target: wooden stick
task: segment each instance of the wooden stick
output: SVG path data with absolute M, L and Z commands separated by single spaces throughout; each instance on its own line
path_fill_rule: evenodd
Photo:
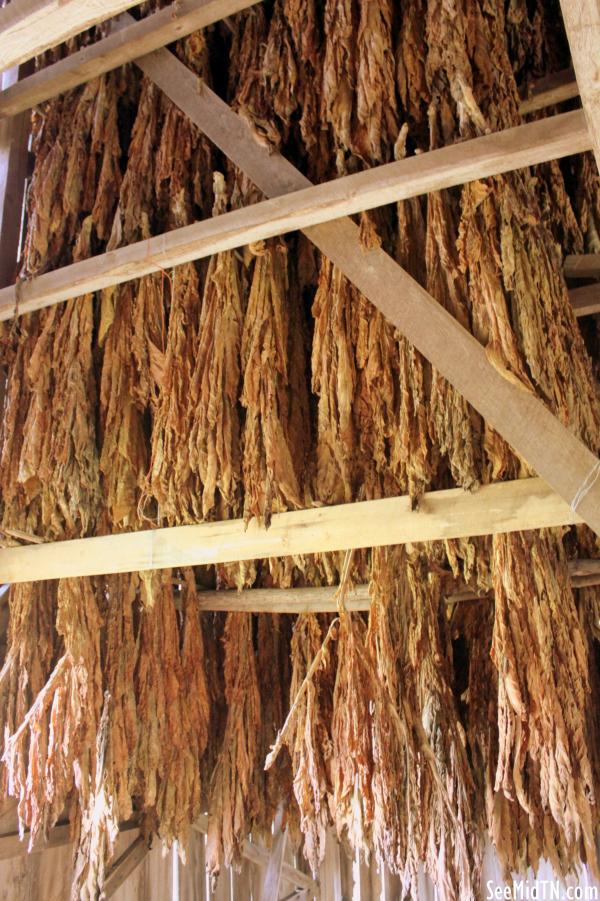
M 27 532 L 21 531 L 23 530 L 9 528 L 5 526 L 0 526 L 0 533 L 4 534 L 28 543 L 40 544 L 44 543 L 45 539 Z
M 598 64 L 600 53 L 600 0 L 560 0 L 563 18 L 578 86 L 592 141 L 597 165 L 600 170 L 600 84 Z
M 600 254 L 570 254 L 565 257 L 563 270 L 566 278 L 578 279 L 579 278 L 600 278 Z
M 411 499 L 407 496 L 282 513 L 273 516 L 268 530 L 254 520 L 246 527 L 243 520 L 231 520 L 10 548 L 0 550 L 0 583 L 37 581 L 46 579 L 208 564 L 417 542 L 581 523 L 581 518 L 541 479 L 524 479 L 487 485 L 472 494 L 459 489 L 428 492 L 422 498 L 417 511 L 411 510 Z
M 14 115 L 116 68 L 223 18 L 255 4 L 259 0 L 178 0 L 167 7 L 137 22 L 131 22 L 121 17 L 111 23 L 112 31 L 107 37 L 41 70 L 0 93 L 0 118 Z
M 600 284 L 596 283 L 569 290 L 569 294 L 576 316 L 579 318 L 600 312 Z
M 252 176 L 265 168 L 262 153 L 274 166 L 270 184 L 264 175 L 254 179 L 266 193 L 285 195 L 204 221 L 73 264 L 0 291 L 0 320 L 4 320 L 141 276 L 253 242 L 410 197 L 589 149 L 590 143 L 582 111 L 576 111 L 443 148 L 315 186 L 280 157 L 255 142 L 242 121 L 205 86 L 199 93 L 197 79 L 167 51 L 158 51 L 143 60 L 142 68 L 162 86 L 166 83 L 153 61 L 157 56 L 170 67 L 171 60 L 188 75 L 178 74 L 183 83 L 167 91 L 172 100 L 176 98 L 197 124 L 203 123 L 209 139 L 228 148 L 233 161 Z M 350 238 L 352 253 L 358 252 L 359 261 L 368 259 L 355 238 Z M 224 111 L 234 117 L 233 124 Z M 234 132 L 230 126 L 240 124 Z
M 335 596 L 338 588 L 334 586 L 281 589 L 263 589 L 199 591 L 197 595 L 200 611 L 244 612 L 289 614 L 318 613 L 336 613 L 337 609 Z M 575 560 L 568 563 L 571 582 L 574 588 L 600 584 L 600 559 Z M 369 585 L 355 585 L 344 599 L 345 606 L 348 611 L 368 611 L 370 607 Z M 487 597 L 490 595 L 478 595 L 468 588 L 463 588 L 448 595 L 446 600 L 450 603 Z
M 569 68 L 544 77 L 530 85 L 530 95 L 521 101 L 520 108 L 521 115 L 525 115 L 574 98 L 580 95 L 573 68 Z
M 6 69 L 29 59 L 98 23 L 106 20 L 134 6 L 139 5 L 142 0 L 14 0 L 9 4 L 0 10 L 0 70 Z
M 197 595 L 199 610 L 204 611 L 214 611 L 266 613 L 291 613 L 295 614 L 327 612 L 333 613 L 337 610 L 335 596 L 338 588 L 331 586 L 281 589 L 278 588 L 264 589 L 198 591 Z M 349 593 L 344 601 L 346 609 L 350 611 L 369 610 L 370 600 L 368 585 L 356 585 Z

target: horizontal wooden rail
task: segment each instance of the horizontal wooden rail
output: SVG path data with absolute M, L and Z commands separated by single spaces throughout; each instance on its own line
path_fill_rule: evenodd
M 31 853 L 37 854 L 46 850 L 70 844 L 72 841 L 70 824 L 66 824 L 58 825 L 50 830 L 47 841 L 38 843 L 29 852 L 28 843 L 28 833 L 21 839 L 18 832 L 0 835 L 0 860 L 5 860 Z
M 130 8 L 140 4 L 143 0 L 14 0 L 0 10 L 0 70 L 6 69 L 29 59 L 98 23 L 106 20 Z
M 564 273 L 566 278 L 576 279 L 583 278 L 600 278 L 600 254 L 570 254 L 565 257 L 564 264 Z
M 0 835 L 0 860 L 5 860 L 25 855 L 29 853 L 35 854 L 43 852 L 48 849 L 64 846 L 72 843 L 70 823 L 62 823 L 49 830 L 47 841 L 39 841 L 30 851 L 28 841 L 29 833 L 25 832 L 22 840 L 18 832 L 4 834 Z M 139 830 L 139 825 L 131 820 L 120 825 L 119 832 L 124 833 Z
M 62 93 L 183 37 L 216 21 L 255 4 L 260 0 L 178 0 L 167 7 L 135 23 L 127 24 L 118 17 L 111 23 L 113 30 L 107 37 L 24 79 L 20 84 L 0 92 L 0 118 L 15 115 Z M 520 113 L 525 115 L 577 97 L 579 93 L 573 70 L 569 68 L 540 79 L 529 87 L 529 95 L 520 102 Z
M 304 587 L 283 589 L 275 588 L 268 589 L 256 588 L 241 591 L 227 590 L 198 591 L 199 609 L 206 612 L 241 612 L 283 614 L 328 613 L 335 612 L 337 586 L 324 586 L 322 587 Z M 576 588 L 600 584 L 600 559 L 585 559 L 568 562 L 572 586 Z M 370 607 L 369 585 L 360 584 L 353 587 L 343 601 L 349 611 L 368 611 Z M 491 595 L 479 595 L 467 587 L 450 592 L 445 598 L 448 603 L 489 599 Z
M 570 290 L 569 295 L 575 314 L 578 318 L 594 314 L 600 312 L 600 284 L 596 283 L 576 288 Z
M 565 525 L 582 522 L 563 499 L 552 491 L 542 479 L 526 479 L 487 485 L 472 494 L 456 488 L 424 494 L 417 511 L 411 510 L 411 499 L 406 496 L 275 514 L 268 530 L 254 520 L 246 527 L 242 520 L 223 521 L 18 547 L 0 550 L 0 582 L 9 583 L 218 563 L 418 542 Z
M 55 270 L 23 283 L 0 290 L 0 321 L 166 268 L 239 246 L 332 220 L 382 205 L 590 149 L 590 142 L 583 113 L 578 110 L 412 157 L 315 186 L 303 179 L 307 187 L 280 196 Z M 294 185 L 298 185 L 300 176 L 296 172 Z
M 573 69 L 569 68 L 559 72 L 551 74 L 539 79 L 530 86 L 529 96 L 523 98 L 520 104 L 520 111 L 523 116 L 556 104 L 561 103 L 579 96 L 579 90 Z
M 126 19 L 120 17 L 111 23 L 112 31 L 107 37 L 31 75 L 0 93 L 0 118 L 13 116 L 63 92 L 85 83 L 92 79 L 226 17 L 255 4 L 259 0 L 177 0 L 159 11 L 137 22 L 128 24 Z

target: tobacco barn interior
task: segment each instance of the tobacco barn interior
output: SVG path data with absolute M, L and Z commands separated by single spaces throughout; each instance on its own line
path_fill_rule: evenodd
M 405 901 L 473 901 L 554 884 L 574 898 L 598 898 L 600 878 L 600 0 L 11 0 L 0 11 L 0 898 L 12 901 Z

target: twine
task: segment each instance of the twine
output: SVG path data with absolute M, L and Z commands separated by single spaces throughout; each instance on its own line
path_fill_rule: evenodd
M 17 280 L 14 286 L 15 292 L 15 299 L 10 331 L 11 336 L 18 336 L 20 333 L 20 326 L 19 321 L 20 313 L 21 289 L 22 281 Z
M 579 505 L 591 490 L 600 475 L 600 460 L 597 460 L 586 478 L 576 493 L 570 506 L 573 512 L 575 513 Z

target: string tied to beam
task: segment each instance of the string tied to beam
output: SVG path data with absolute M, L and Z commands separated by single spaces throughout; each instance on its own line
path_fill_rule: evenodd
M 576 493 L 570 505 L 573 512 L 575 513 L 578 507 L 593 487 L 595 483 L 600 475 L 600 460 L 597 460 L 589 473 Z

